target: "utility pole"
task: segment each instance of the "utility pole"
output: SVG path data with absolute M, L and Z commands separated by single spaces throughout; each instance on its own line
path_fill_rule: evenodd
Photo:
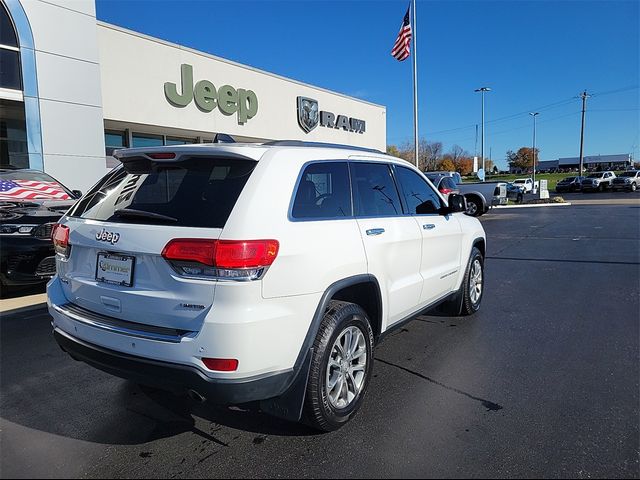
M 591 95 L 588 94 L 586 90 L 581 94 L 582 102 L 582 121 L 581 125 L 580 148 L 579 173 L 580 176 L 583 176 L 583 166 L 584 158 L 583 151 L 584 137 L 585 121 L 586 105 L 586 101 Z
M 533 148 L 532 152 L 533 160 L 533 174 L 532 179 L 533 183 L 532 188 L 532 193 L 536 193 L 535 181 L 536 165 L 536 118 L 539 112 L 531 112 L 529 113 L 533 118 L 534 122 L 533 123 Z
M 484 108 L 484 96 L 485 92 L 491 91 L 491 89 L 487 87 L 482 87 L 474 91 L 476 92 L 481 92 L 482 100 L 482 119 L 481 142 L 481 147 L 482 169 L 486 176 L 485 165 L 485 161 L 484 146 L 485 140 L 484 115 L 485 117 Z

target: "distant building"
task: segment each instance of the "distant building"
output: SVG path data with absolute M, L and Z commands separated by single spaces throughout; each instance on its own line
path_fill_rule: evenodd
M 625 170 L 633 165 L 632 159 L 630 154 L 613 154 L 611 155 L 599 155 L 585 156 L 583 160 L 585 170 Z M 567 157 L 554 160 L 539 161 L 536 170 L 544 172 L 554 170 L 565 170 L 569 171 L 575 169 L 579 169 L 580 160 L 579 157 Z M 522 173 L 522 169 L 514 168 L 510 168 L 510 173 Z

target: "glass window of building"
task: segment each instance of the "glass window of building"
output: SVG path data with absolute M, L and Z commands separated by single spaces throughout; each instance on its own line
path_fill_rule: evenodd
M 172 137 L 166 136 L 166 140 L 165 145 L 176 145 L 191 144 L 196 143 L 196 139 L 174 137 Z
M 11 47 L 18 47 L 18 43 L 16 34 L 12 22 L 4 5 L 1 1 L 0 4 L 0 45 Z
M 132 140 L 132 147 L 150 147 L 163 146 L 164 141 L 163 136 L 159 135 L 153 135 L 145 134 L 133 133 Z
M 29 162 L 24 107 L 22 102 L 0 99 L 0 167 L 5 167 L 10 166 L 22 168 L 29 168 Z
M 10 17 L 3 3 L 0 2 L 0 87 L 15 90 L 22 90 L 21 81 L 19 47 L 15 30 Z
M 16 95 L 10 92 L 4 93 L 0 90 L 0 167 L 11 167 L 29 168 L 25 111 L 23 102 L 16 99 Z M 21 69 L 18 38 L 12 22 L 4 3 L 0 2 L 0 88 L 18 91 L 22 90 Z

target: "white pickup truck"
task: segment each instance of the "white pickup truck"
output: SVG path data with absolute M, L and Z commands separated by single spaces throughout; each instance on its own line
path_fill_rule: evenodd
M 513 183 L 517 186 L 523 186 L 524 188 L 524 192 L 527 193 L 532 193 L 534 186 L 534 182 L 532 178 L 522 178 L 518 179 L 516 179 Z M 537 180 L 535 183 L 535 189 L 537 190 L 539 187 L 539 183 Z

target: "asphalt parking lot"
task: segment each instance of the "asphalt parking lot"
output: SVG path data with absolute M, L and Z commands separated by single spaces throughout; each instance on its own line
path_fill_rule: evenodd
M 587 197 L 576 193 L 574 206 L 495 210 L 481 218 L 488 236 L 486 292 L 480 312 L 470 319 L 422 315 L 386 339 L 377 350 L 374 377 L 363 408 L 355 420 L 338 432 L 321 434 L 256 413 L 213 407 L 169 394 L 146 390 L 73 361 L 60 350 L 51 337 L 48 314 L 42 309 L 0 319 L 0 369 L 0 475 L 4 477 L 394 477 L 640 477 L 639 442 L 640 195 L 604 194 L 596 198 L 603 204 L 579 203 Z

